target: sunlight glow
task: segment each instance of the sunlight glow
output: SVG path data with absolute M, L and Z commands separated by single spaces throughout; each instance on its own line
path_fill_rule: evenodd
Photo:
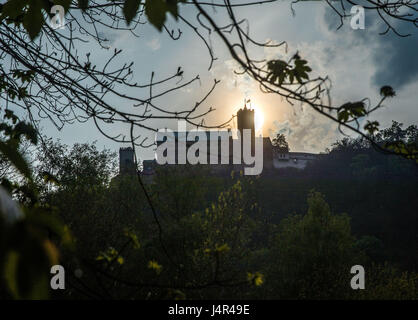
M 262 133 L 263 126 L 264 122 L 264 115 L 261 109 L 253 106 L 253 108 L 255 111 L 254 120 L 255 124 L 255 128 L 256 134 Z

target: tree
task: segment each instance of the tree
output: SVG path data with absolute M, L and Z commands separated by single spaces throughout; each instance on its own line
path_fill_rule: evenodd
M 288 153 L 289 151 L 289 146 L 284 135 L 285 134 L 278 133 L 274 139 L 273 138 L 272 144 L 278 152 L 283 153 Z
M 95 143 L 91 144 L 84 143 L 82 144 L 77 143 L 70 147 L 57 141 L 44 138 L 40 147 L 38 148 L 36 156 L 38 163 L 35 168 L 38 180 L 43 179 L 45 174 L 52 177 L 58 182 L 58 188 L 71 190 L 85 186 L 98 185 L 107 186 L 114 175 L 116 170 L 116 154 L 106 149 L 99 151 Z
M 385 263 L 380 265 L 374 264 L 369 269 L 367 280 L 367 290 L 361 290 L 356 298 L 364 300 L 416 300 L 418 296 L 417 283 L 418 285 L 418 274 L 413 272 L 403 272 L 387 263 Z
M 136 174 L 125 174 L 114 176 L 113 155 L 106 150 L 99 152 L 95 145 L 77 144 L 71 147 L 46 139 L 44 147 L 39 150 L 37 169 L 39 184 L 43 186 L 42 176 L 54 177 L 54 183 L 52 187 L 42 189 L 41 204 L 55 208 L 57 213 L 71 230 L 76 246 L 74 253 L 60 247 L 60 263 L 64 265 L 69 288 L 63 295 L 92 298 L 137 298 L 212 297 L 220 296 L 218 288 L 223 288 L 223 297 L 232 297 L 249 293 L 235 290 L 237 286 L 251 288 L 253 281 L 259 287 L 261 276 L 245 262 L 251 252 L 251 235 L 254 229 L 254 223 L 249 215 L 257 210 L 249 190 L 242 190 L 248 182 L 235 181 L 222 193 L 218 194 L 225 186 L 221 180 L 206 174 L 204 170 L 196 168 L 161 168 L 153 184 L 146 186 L 156 213 L 156 218 L 147 204 Z M 83 270 L 83 279 L 77 278 L 74 274 L 77 269 Z
M 279 230 L 271 251 L 272 262 L 266 278 L 269 289 L 276 298 L 297 299 L 343 299 L 349 297 L 351 290 L 349 283 L 351 276 L 349 272 L 352 265 L 361 264 L 365 261 L 361 253 L 355 248 L 355 239 L 351 233 L 349 216 L 333 214 L 321 194 L 317 192 L 311 192 L 308 198 L 308 212 L 304 215 L 292 215 L 284 219 L 279 226 Z
M 49 271 L 51 266 L 57 264 L 59 255 L 57 247 L 58 242 L 65 248 L 70 248 L 71 237 L 67 229 L 56 216 L 52 209 L 41 205 L 38 199 L 38 190 L 34 182 L 31 166 L 20 151 L 25 141 L 34 145 L 38 144 L 36 132 L 31 125 L 21 120 L 10 110 L 6 110 L 4 114 L 4 120 L 0 125 L 1 136 L 0 141 L 0 150 L 15 172 L 18 172 L 19 179 L 10 181 L 8 176 L 2 177 L 0 189 L 0 261 L 1 286 L 0 294 L 1 298 L 30 299 L 41 299 L 49 297 Z

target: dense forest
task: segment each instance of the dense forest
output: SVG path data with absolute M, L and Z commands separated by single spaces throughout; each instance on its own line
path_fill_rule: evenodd
M 27 218 L 7 217 L 1 219 L 1 240 L 2 282 L 0 296 L 6 298 L 105 299 L 418 299 L 418 229 L 417 206 L 418 169 L 414 161 L 383 153 L 363 139 L 346 138 L 337 142 L 318 159 L 303 170 L 285 169 L 256 177 L 244 176 L 239 172 L 232 172 L 229 177 L 213 176 L 207 166 L 159 168 L 152 183 L 144 183 L 137 174 L 118 175 L 116 154 L 108 150 L 99 150 L 95 144 L 78 144 L 68 146 L 48 138 L 38 141 L 33 131 L 11 113 L 2 127 L 3 133 L 18 144 L 20 153 L 8 153 L 9 157 L 1 159 L 3 191 L 7 189 L 19 203 Z M 408 144 L 418 142 L 418 131 L 416 125 L 403 129 L 401 124 L 394 122 L 391 127 L 381 132 L 379 138 L 381 143 L 401 140 Z M 49 291 L 50 265 L 61 264 L 66 269 L 66 290 Z M 366 276 L 366 290 L 352 290 L 350 268 L 355 265 L 363 265 Z

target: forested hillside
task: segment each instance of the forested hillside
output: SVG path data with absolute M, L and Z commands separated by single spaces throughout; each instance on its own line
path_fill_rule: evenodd
M 362 140 L 345 139 L 336 143 L 333 148 L 304 170 L 281 170 L 273 174 L 251 177 L 235 172 L 229 177 L 213 176 L 206 166 L 160 167 L 152 184 L 144 184 L 136 174 L 118 175 L 116 155 L 108 150 L 99 150 L 95 145 L 77 144 L 71 147 L 47 138 L 35 152 L 37 161 L 32 161 L 33 178 L 25 186 L 20 179 L 10 181 L 3 176 L 3 185 L 26 206 L 29 219 L 21 221 L 5 234 L 6 239 L 21 239 L 3 252 L 7 271 L 16 268 L 15 276 L 4 278 L 2 297 L 41 297 L 47 295 L 40 284 L 46 283 L 49 276 L 42 265 L 59 261 L 66 268 L 67 290 L 54 292 L 54 298 L 67 299 L 123 298 L 128 299 L 331 299 L 416 299 L 418 275 L 417 200 L 417 166 L 413 161 L 379 152 Z M 380 138 L 388 142 L 396 131 L 407 144 L 417 137 L 417 127 L 403 128 L 395 122 Z M 363 265 L 366 271 L 367 290 L 354 291 L 350 288 L 351 268 L 355 265 Z M 25 261 L 35 266 L 29 275 L 18 266 Z

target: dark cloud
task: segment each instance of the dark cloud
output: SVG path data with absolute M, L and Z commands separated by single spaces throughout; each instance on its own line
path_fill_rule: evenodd
M 397 90 L 417 80 L 418 80 L 418 43 L 417 35 L 412 34 L 414 30 L 404 30 L 411 32 L 411 37 L 403 38 L 391 34 L 387 36 L 379 36 L 380 47 L 373 54 L 374 61 L 377 69 L 372 79 L 374 85 L 379 86 L 385 85 L 387 84 L 392 86 Z
M 377 87 L 385 85 L 390 85 L 399 91 L 409 84 L 418 80 L 418 34 L 417 29 L 414 25 L 398 21 L 391 21 L 392 24 L 400 34 L 412 34 L 407 37 L 401 37 L 390 31 L 385 35 L 378 34 L 386 30 L 386 26 L 378 16 L 372 12 L 366 11 L 366 17 L 365 30 L 352 30 L 350 27 L 350 20 L 346 18 L 343 28 L 336 30 L 340 23 L 339 16 L 331 9 L 327 8 L 323 17 L 325 24 L 331 32 L 338 36 L 338 44 L 344 47 L 348 50 L 353 46 L 361 45 L 365 47 L 365 55 L 370 54 L 373 63 L 375 67 L 375 72 L 371 79 L 371 84 Z M 372 52 L 366 52 L 372 49 Z

